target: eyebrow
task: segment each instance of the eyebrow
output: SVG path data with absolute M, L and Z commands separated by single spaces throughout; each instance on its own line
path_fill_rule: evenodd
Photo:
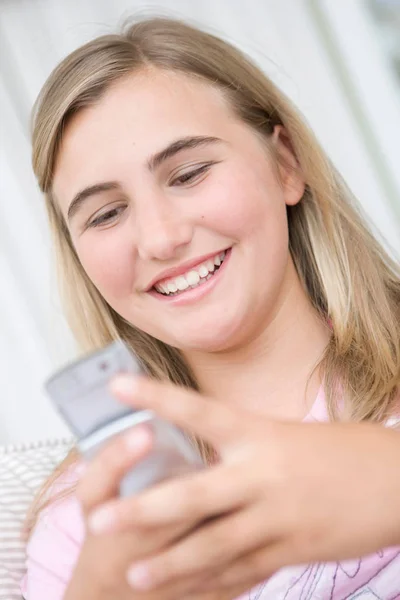
M 81 191 L 76 194 L 69 206 L 67 216 L 68 220 L 71 220 L 74 216 L 80 209 L 84 203 L 86 199 L 92 196 L 100 193 L 118 189 L 122 188 L 119 183 L 115 181 L 116 182 L 106 182 L 97 184 L 87 187 Z
M 164 149 L 153 155 L 148 161 L 148 166 L 151 172 L 156 169 L 165 161 L 182 151 L 221 142 L 224 141 L 219 138 L 208 136 L 189 136 L 177 140 L 171 143 Z
M 147 162 L 148 169 L 152 172 L 155 170 L 164 162 L 182 151 L 212 144 L 224 142 L 222 139 L 210 136 L 188 136 L 174 141 L 166 147 L 149 158 Z M 85 188 L 77 193 L 74 197 L 69 206 L 67 214 L 68 221 L 72 219 L 74 215 L 78 212 L 86 200 L 90 197 L 97 194 L 109 191 L 120 190 L 122 186 L 116 181 L 111 181 L 95 184 Z

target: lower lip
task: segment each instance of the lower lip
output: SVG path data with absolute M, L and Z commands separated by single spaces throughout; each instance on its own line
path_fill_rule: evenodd
M 183 305 L 193 303 L 199 300 L 214 289 L 220 280 L 225 270 L 230 258 L 232 249 L 230 248 L 226 253 L 224 260 L 219 268 L 210 279 L 194 288 L 190 288 L 175 296 L 171 296 L 163 295 L 154 290 L 149 291 L 148 293 L 160 301 L 176 305 Z

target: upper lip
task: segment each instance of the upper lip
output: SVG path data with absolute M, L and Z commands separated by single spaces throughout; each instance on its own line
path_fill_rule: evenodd
M 145 290 L 146 292 L 153 288 L 158 283 L 167 279 L 175 278 L 183 274 L 208 260 L 209 259 L 214 257 L 227 249 L 223 249 L 225 250 L 215 251 L 207 254 L 185 262 L 178 266 L 166 269 L 157 275 L 148 285 Z

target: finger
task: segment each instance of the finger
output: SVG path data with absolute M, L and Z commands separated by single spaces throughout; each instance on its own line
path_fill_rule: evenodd
M 292 554 L 287 543 L 280 541 L 276 541 L 269 544 L 265 545 L 239 557 L 228 566 L 207 578 L 201 590 L 229 589 L 241 586 L 245 589 L 249 590 L 260 583 L 265 582 L 279 570 L 293 562 Z
M 225 466 L 217 465 L 206 470 L 192 474 L 157 485 L 135 496 L 112 500 L 94 510 L 88 519 L 88 527 L 92 533 L 99 533 L 123 531 L 134 527 L 149 528 L 159 528 L 184 522 L 186 530 L 192 529 L 193 524 L 233 510 L 250 502 L 255 494 L 249 473 L 234 465 Z
M 135 594 L 135 598 L 146 600 L 161 600 L 159 599 L 168 600 L 229 600 L 238 599 L 241 593 L 245 592 L 247 588 L 242 585 L 238 585 L 223 589 L 211 588 L 206 591 L 200 591 L 204 583 L 204 575 L 197 578 L 192 578 L 169 584 L 158 589 L 154 592 Z
M 260 525 L 260 511 L 254 507 L 223 516 L 203 525 L 195 531 L 155 557 L 136 563 L 129 569 L 128 578 L 133 588 L 140 590 L 152 589 L 166 583 L 197 576 L 216 570 L 223 571 L 226 566 L 236 560 L 240 555 L 253 551 L 265 541 L 265 533 Z
M 193 433 L 217 447 L 227 444 L 237 444 L 240 433 L 243 428 L 243 417 L 241 412 L 230 408 L 220 403 L 185 388 L 147 378 L 128 375 L 119 375 L 110 383 L 110 391 L 123 402 L 131 406 L 151 409 L 159 416 L 185 430 Z
M 81 479 L 77 488 L 77 495 L 85 512 L 89 511 L 99 504 L 103 503 L 118 494 L 121 481 L 132 466 L 136 464 L 150 451 L 152 444 L 152 435 L 149 428 L 143 426 L 133 428 L 123 434 L 119 435 L 107 444 L 96 455 L 88 464 L 84 475 Z
M 179 599 L 182 600 L 237 600 L 242 599 L 242 595 L 252 587 L 247 584 L 241 584 L 223 588 L 212 586 L 204 587 L 204 577 L 199 586 L 193 586 L 190 591 L 190 593 Z

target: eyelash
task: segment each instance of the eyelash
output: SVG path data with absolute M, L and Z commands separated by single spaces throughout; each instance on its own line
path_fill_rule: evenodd
M 171 185 L 177 184 L 179 188 L 179 186 L 184 185 L 193 181 L 199 176 L 207 172 L 214 163 L 208 163 L 189 171 L 178 177 L 172 180 Z M 126 207 L 121 206 L 104 213 L 98 217 L 94 219 L 88 224 L 88 228 L 95 228 L 100 226 L 105 223 L 107 224 L 113 218 L 106 218 L 119 210 Z
M 208 163 L 189 171 L 174 179 L 173 179 L 171 183 L 174 184 L 179 181 L 181 182 L 178 185 L 183 185 L 191 182 L 198 176 L 208 171 L 213 163 Z
M 107 217 L 120 210 L 126 208 L 122 206 L 119 207 L 113 208 L 113 209 L 109 211 L 104 213 L 98 217 L 89 222 L 88 227 L 89 228 L 93 228 L 98 227 L 103 224 L 106 223 L 106 224 L 113 219 L 105 218 L 106 217 Z

